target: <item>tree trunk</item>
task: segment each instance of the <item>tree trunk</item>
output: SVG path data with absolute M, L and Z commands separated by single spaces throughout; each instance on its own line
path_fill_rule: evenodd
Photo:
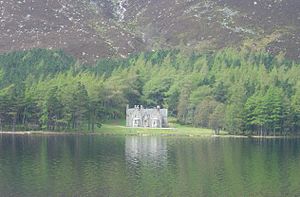
M 14 115 L 13 120 L 13 128 L 12 129 L 14 133 L 16 130 L 16 123 L 17 115 Z
M 88 131 L 90 131 L 91 125 L 91 112 L 89 111 L 88 124 Z
M 95 120 L 96 112 L 97 111 L 93 110 L 91 118 L 91 131 L 94 132 L 95 132 Z
M 94 134 L 95 130 L 95 122 L 93 120 L 92 127 L 92 131 Z
M 23 113 L 22 124 L 25 125 L 26 115 L 26 106 Z
M 73 112 L 72 115 L 72 129 L 75 129 L 75 120 L 76 122 L 75 117 L 75 112 Z

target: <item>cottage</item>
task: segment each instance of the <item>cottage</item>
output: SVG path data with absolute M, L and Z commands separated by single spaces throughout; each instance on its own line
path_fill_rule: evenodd
M 168 123 L 167 119 L 168 113 L 167 109 L 160 109 L 160 107 L 159 106 L 155 108 L 149 109 L 143 108 L 143 106 L 135 105 L 134 108 L 129 108 L 128 104 L 127 106 L 126 111 L 126 126 L 129 127 L 140 127 L 159 128 L 168 127 Z

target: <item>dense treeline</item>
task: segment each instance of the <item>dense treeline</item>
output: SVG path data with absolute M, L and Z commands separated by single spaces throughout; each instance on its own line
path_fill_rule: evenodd
M 103 120 L 108 119 L 124 118 L 124 110 L 126 105 L 142 104 L 149 107 L 158 105 L 168 108 L 170 115 L 176 117 L 180 123 L 203 127 L 212 128 L 217 132 L 223 128 L 232 133 L 257 134 L 262 135 L 294 134 L 300 130 L 300 64 L 284 59 L 283 55 L 273 56 L 263 52 L 253 52 L 246 50 L 237 50 L 229 48 L 215 53 L 186 55 L 178 51 L 162 51 L 143 53 L 124 59 L 102 59 L 94 66 L 82 65 L 60 51 L 36 50 L 6 54 L 0 55 L 0 129 L 13 129 L 74 130 L 83 129 L 93 131 Z

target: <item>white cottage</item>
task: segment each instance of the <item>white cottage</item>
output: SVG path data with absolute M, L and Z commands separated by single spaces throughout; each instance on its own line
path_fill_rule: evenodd
M 140 127 L 159 128 L 168 127 L 168 123 L 167 118 L 168 114 L 167 109 L 160 109 L 159 105 L 157 108 L 147 109 L 143 108 L 143 106 L 135 105 L 134 108 L 129 108 L 128 104 L 127 106 L 126 111 L 126 126 L 129 127 Z

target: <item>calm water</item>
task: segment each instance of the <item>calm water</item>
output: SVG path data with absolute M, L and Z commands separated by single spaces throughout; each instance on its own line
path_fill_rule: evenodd
M 300 196 L 300 140 L 266 140 L 234 139 L 217 139 L 205 138 L 201 139 L 152 137 L 114 137 L 92 136 L 42 136 L 38 137 L 28 136 L 19 136 L 1 135 L 0 140 L 0 196 L 91 196 L 273 196 Z

